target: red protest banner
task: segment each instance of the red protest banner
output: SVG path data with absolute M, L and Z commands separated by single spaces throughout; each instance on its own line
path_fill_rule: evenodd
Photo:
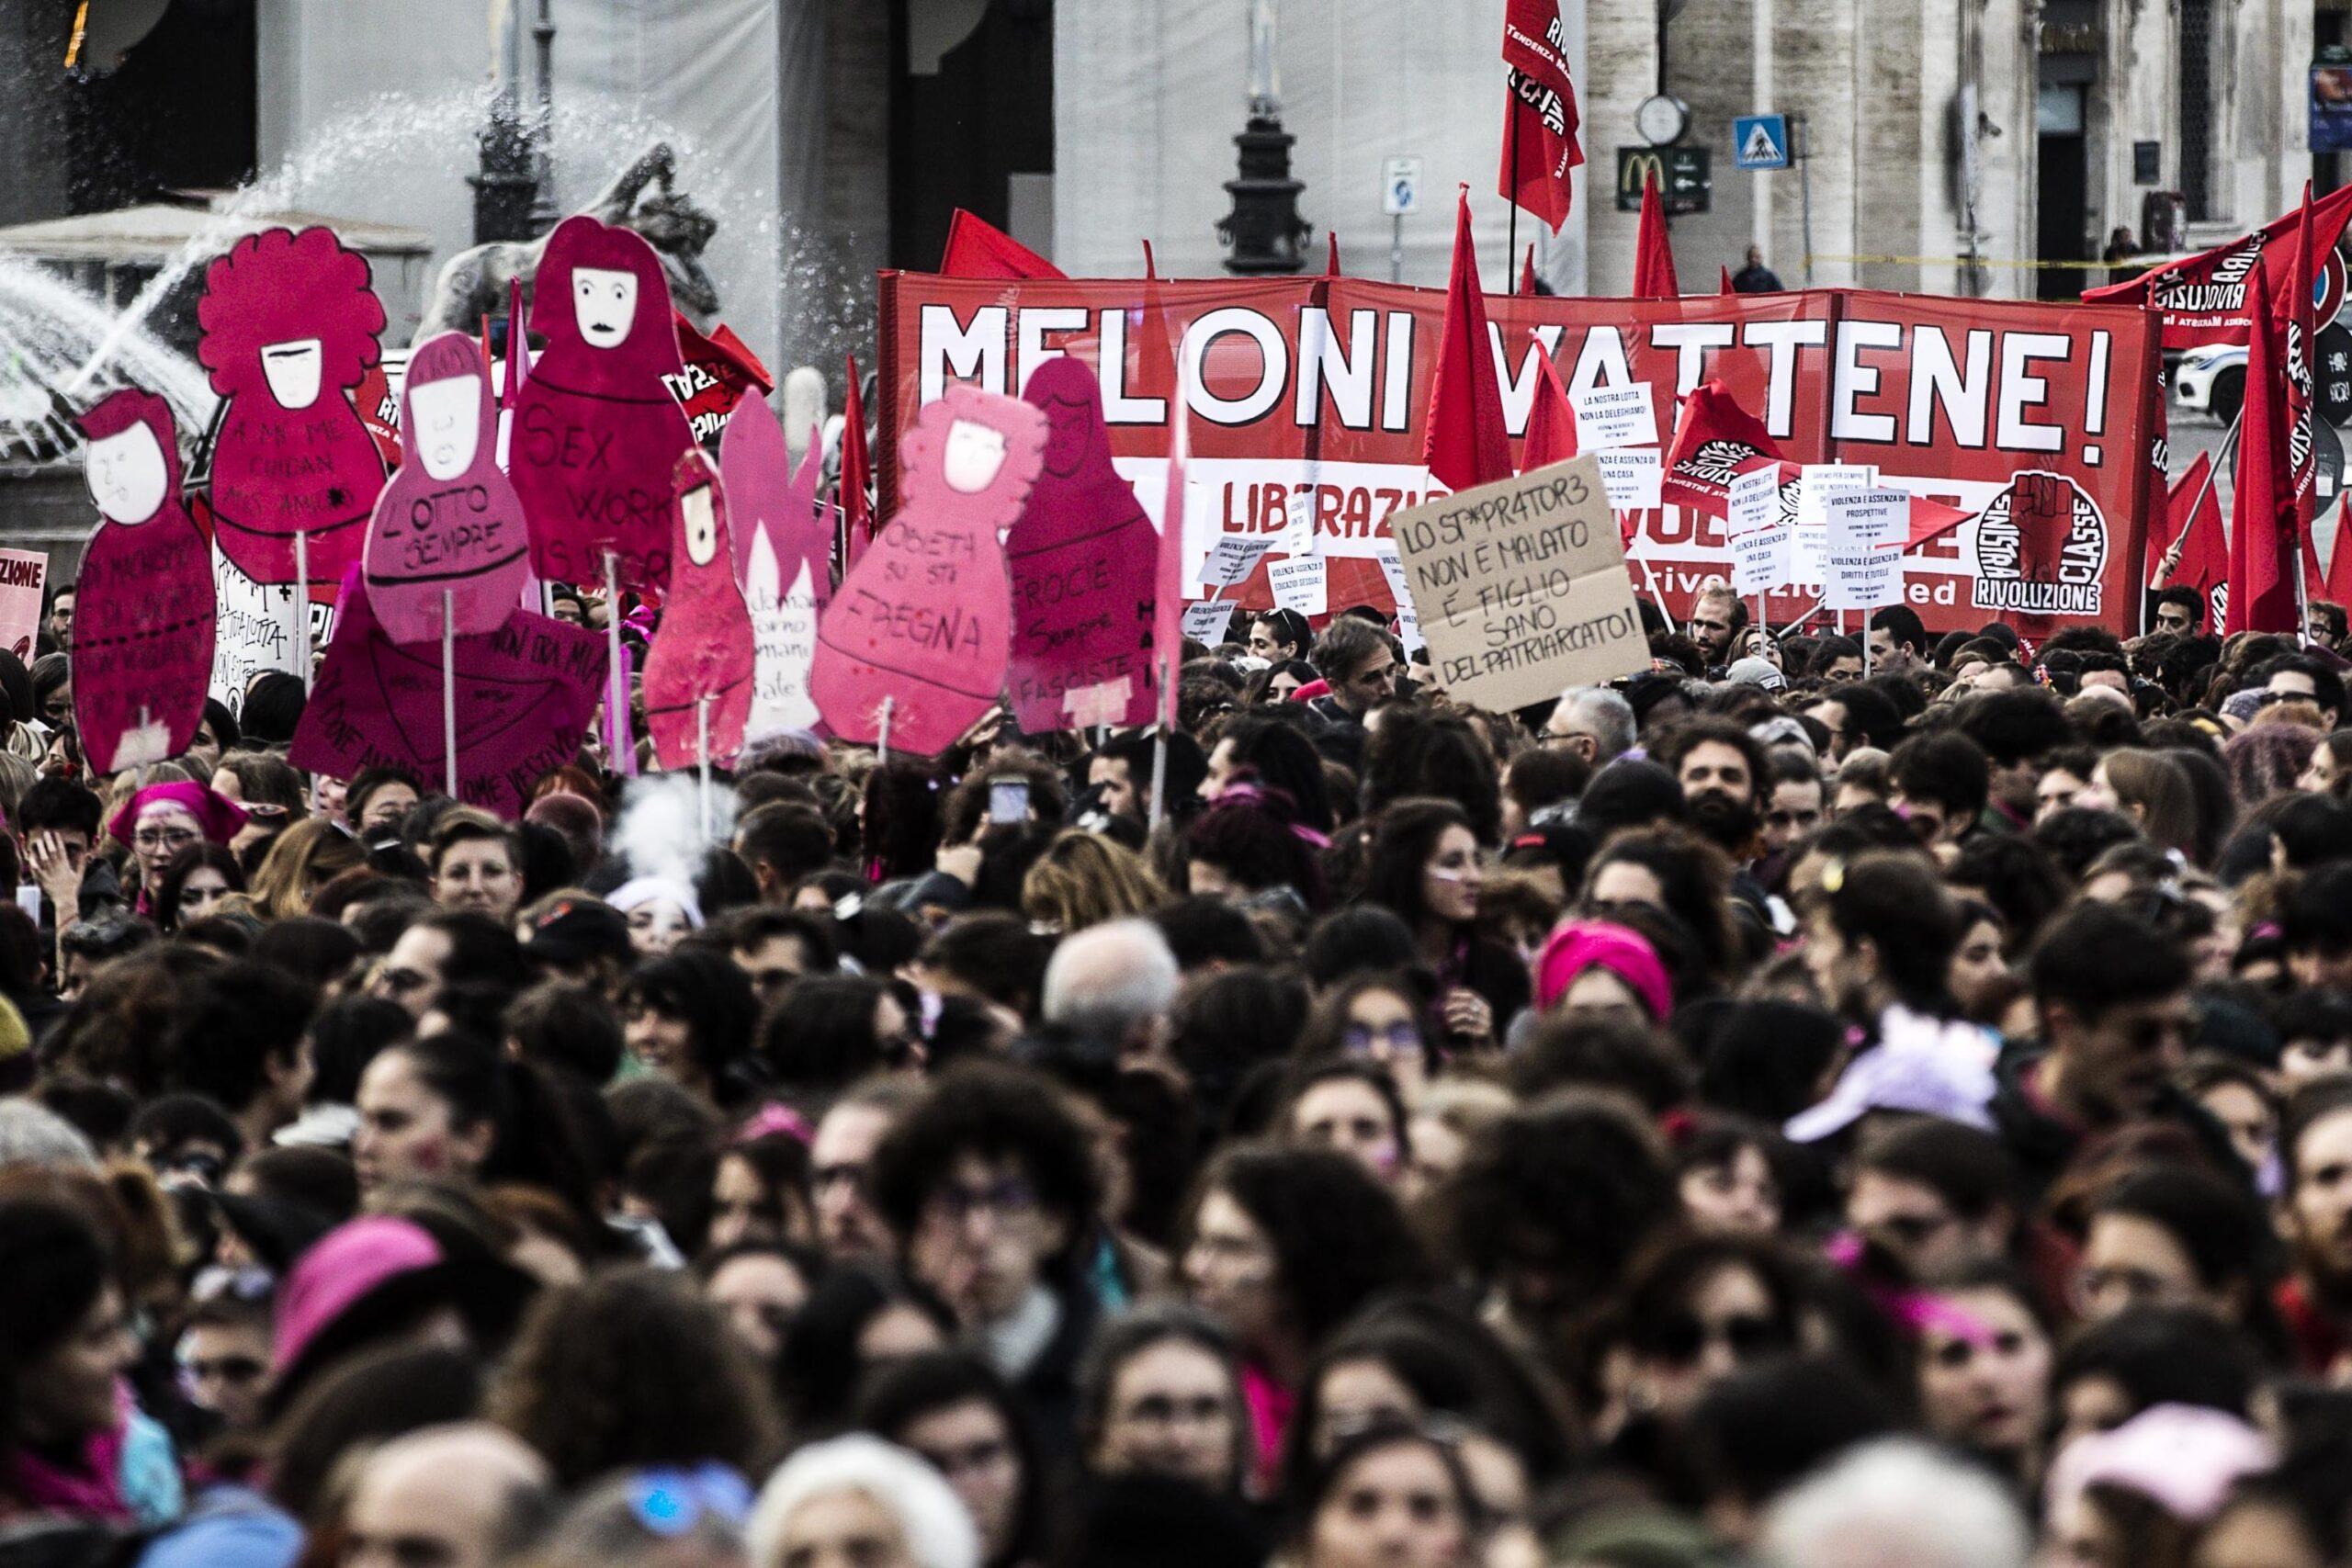
M 1999 615 L 2040 637 L 2071 624 L 2131 625 L 2147 512 L 2156 323 L 2144 310 L 1818 290 L 1645 300 L 1487 296 L 1498 393 L 1514 449 L 1523 437 L 1547 354 L 1571 392 L 1645 380 L 1662 410 L 1710 379 L 1757 417 L 1792 463 L 1870 462 L 1893 484 L 1970 513 L 1972 521 L 1906 557 L 1906 598 L 1932 627 L 1972 627 Z M 1433 491 L 1421 459 L 1444 293 L 1349 278 L 1162 280 L 1148 311 L 1141 280 L 1004 283 L 885 272 L 879 288 L 884 511 L 897 503 L 897 438 L 918 410 L 956 381 L 996 391 L 1018 388 L 1044 359 L 1067 352 L 1097 367 L 1114 461 L 1158 520 L 1177 371 L 1145 347 L 1165 320 L 1192 390 L 1185 538 L 1188 581 L 1220 535 L 1278 535 L 1304 488 L 1334 608 L 1388 600 L 1378 565 L 1389 515 Z M 1644 513 L 1630 553 L 1655 576 L 1671 614 L 1682 614 L 1698 584 L 1730 566 L 1722 519 L 1672 506 Z M 1801 584 L 1771 597 L 1775 623 L 1812 606 L 1818 585 Z M 1268 604 L 1262 568 L 1236 597 Z

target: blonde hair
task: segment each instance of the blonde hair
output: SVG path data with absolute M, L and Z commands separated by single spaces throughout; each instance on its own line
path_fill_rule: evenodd
M 273 840 L 251 880 L 248 892 L 258 911 L 268 919 L 288 919 L 308 913 L 312 892 L 331 877 L 362 863 L 365 856 L 358 843 L 328 818 L 312 817 L 293 824 Z
M 1025 874 L 1022 893 L 1023 912 L 1032 920 L 1052 925 L 1066 934 L 1114 919 L 1145 915 L 1169 901 L 1166 888 L 1139 856 L 1107 838 L 1073 829 L 1058 835 Z

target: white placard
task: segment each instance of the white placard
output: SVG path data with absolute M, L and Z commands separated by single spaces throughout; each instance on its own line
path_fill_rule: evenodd
M 1824 581 L 1826 557 L 1826 525 L 1820 501 L 1831 490 L 1849 491 L 1869 488 L 1875 480 L 1875 468 L 1862 465 L 1804 465 L 1801 470 L 1799 498 L 1790 567 L 1792 581 L 1804 583 Z
M 1400 595 L 1397 604 L 1397 621 L 1398 634 L 1408 656 L 1427 644 L 1421 633 L 1418 615 L 1408 597 Z
M 1658 446 L 1660 439 L 1651 388 L 1647 382 L 1637 381 L 1623 386 L 1590 388 L 1581 393 L 1571 393 L 1579 452 L 1595 453 L 1631 447 Z
M 1325 562 L 1317 556 L 1288 558 L 1272 564 L 1269 569 L 1270 584 L 1276 605 L 1309 616 L 1324 615 L 1328 610 L 1328 586 Z
M 1236 605 L 1232 601 L 1210 600 L 1186 605 L 1182 613 L 1181 630 L 1182 636 L 1214 649 L 1224 641 Z
M 1662 455 L 1657 447 L 1592 451 L 1599 465 L 1611 510 L 1620 512 L 1657 508 L 1662 504 Z
M 1317 493 L 1313 488 L 1302 488 L 1292 491 L 1285 502 L 1285 525 L 1277 536 L 1277 547 L 1283 555 L 1304 557 L 1316 553 L 1314 528 Z
M 1261 536 L 1227 535 L 1221 536 L 1203 566 L 1199 581 L 1201 588 L 1212 590 L 1234 587 L 1246 581 L 1259 563 L 1275 546 L 1276 538 Z
M 1824 492 L 1822 503 L 1826 547 L 1826 607 L 1831 611 L 1870 610 L 1898 603 L 1901 597 L 1901 553 L 1898 547 L 1907 534 L 1908 497 L 1905 491 L 1878 490 L 1830 490 Z
M 1778 465 L 1768 464 L 1735 477 L 1728 488 L 1725 533 L 1734 556 L 1732 578 L 1735 591 L 1742 596 L 1766 593 L 1787 581 L 1792 528 L 1781 510 Z

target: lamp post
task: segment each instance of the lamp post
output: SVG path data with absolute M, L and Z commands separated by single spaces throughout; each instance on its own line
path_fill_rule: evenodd
M 480 169 L 467 179 L 474 193 L 473 236 L 475 244 L 526 241 L 533 236 L 532 221 L 539 189 L 531 133 L 522 119 L 519 15 L 511 17 L 500 51 L 500 85 L 491 103 L 488 118 L 478 138 Z
M 1217 234 L 1229 252 L 1225 265 L 1229 272 L 1241 275 L 1296 273 L 1305 265 L 1305 248 L 1314 230 L 1298 213 L 1297 199 L 1305 186 L 1291 176 L 1289 151 L 1295 139 L 1283 130 L 1280 118 L 1277 54 L 1278 0 L 1250 0 L 1250 94 L 1245 129 L 1234 138 L 1239 151 L 1238 177 L 1224 184 L 1233 201 L 1232 211 L 1217 224 Z
M 536 197 L 529 211 L 533 234 L 548 232 L 563 217 L 554 200 L 554 172 L 552 163 L 552 46 L 557 32 L 551 11 L 552 0 L 537 0 L 537 16 L 532 29 L 536 53 L 537 84 L 537 107 L 532 134 L 536 153 L 534 172 Z

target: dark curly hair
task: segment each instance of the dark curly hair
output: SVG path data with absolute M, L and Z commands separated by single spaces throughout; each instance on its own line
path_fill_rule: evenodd
M 1252 893 L 1286 886 L 1295 890 L 1312 909 L 1323 906 L 1324 887 L 1319 859 L 1313 846 L 1294 829 L 1300 825 L 1290 796 L 1278 790 L 1244 784 L 1229 790 L 1195 817 L 1184 830 L 1181 858 L 1214 866 L 1236 885 Z
M 1443 798 L 1460 806 L 1479 842 L 1493 846 L 1500 838 L 1501 799 L 1498 765 L 1485 738 L 1466 717 L 1401 705 L 1385 713 L 1364 749 L 1362 795 L 1364 810 L 1374 813 L 1398 800 L 1415 796 Z
M 679 1274 L 630 1267 L 602 1274 L 579 1285 L 545 1292 L 535 1302 L 488 1396 L 485 1414 L 531 1444 L 548 1461 L 559 1486 L 571 1491 L 615 1469 L 722 1462 L 745 1474 L 760 1474 L 775 1458 L 782 1430 L 761 1371 L 716 1306 L 695 1292 Z
M 1089 1245 L 1102 1198 L 1101 1179 L 1088 1134 L 1051 1081 L 1025 1068 L 993 1063 L 958 1064 L 938 1077 L 924 1096 L 896 1122 L 875 1151 L 870 1174 L 875 1206 L 897 1235 L 912 1235 L 923 1208 L 957 1160 L 968 1155 L 1018 1161 L 1046 1210 L 1065 1222 L 1065 1246 L 1056 1263 L 1066 1263 Z
M 1196 1187 L 1182 1229 L 1188 1246 L 1201 1206 L 1212 1193 L 1224 1193 L 1264 1233 L 1276 1257 L 1275 1290 L 1282 1299 L 1287 1325 L 1307 1347 L 1318 1344 L 1374 1296 L 1390 1290 L 1419 1284 L 1428 1275 L 1427 1260 L 1394 1196 L 1354 1159 L 1329 1149 L 1259 1143 L 1228 1146 L 1213 1160 Z
M 1570 1089 L 1514 1111 L 1472 1145 L 1444 1195 L 1449 1232 L 1460 1261 L 1477 1275 L 1492 1278 L 1514 1264 L 1536 1263 L 1565 1276 L 1566 1307 L 1594 1305 L 1613 1289 L 1627 1261 L 1649 1235 L 1679 1213 L 1678 1193 L 1658 1139 L 1639 1118 L 1631 1103 L 1615 1097 Z

